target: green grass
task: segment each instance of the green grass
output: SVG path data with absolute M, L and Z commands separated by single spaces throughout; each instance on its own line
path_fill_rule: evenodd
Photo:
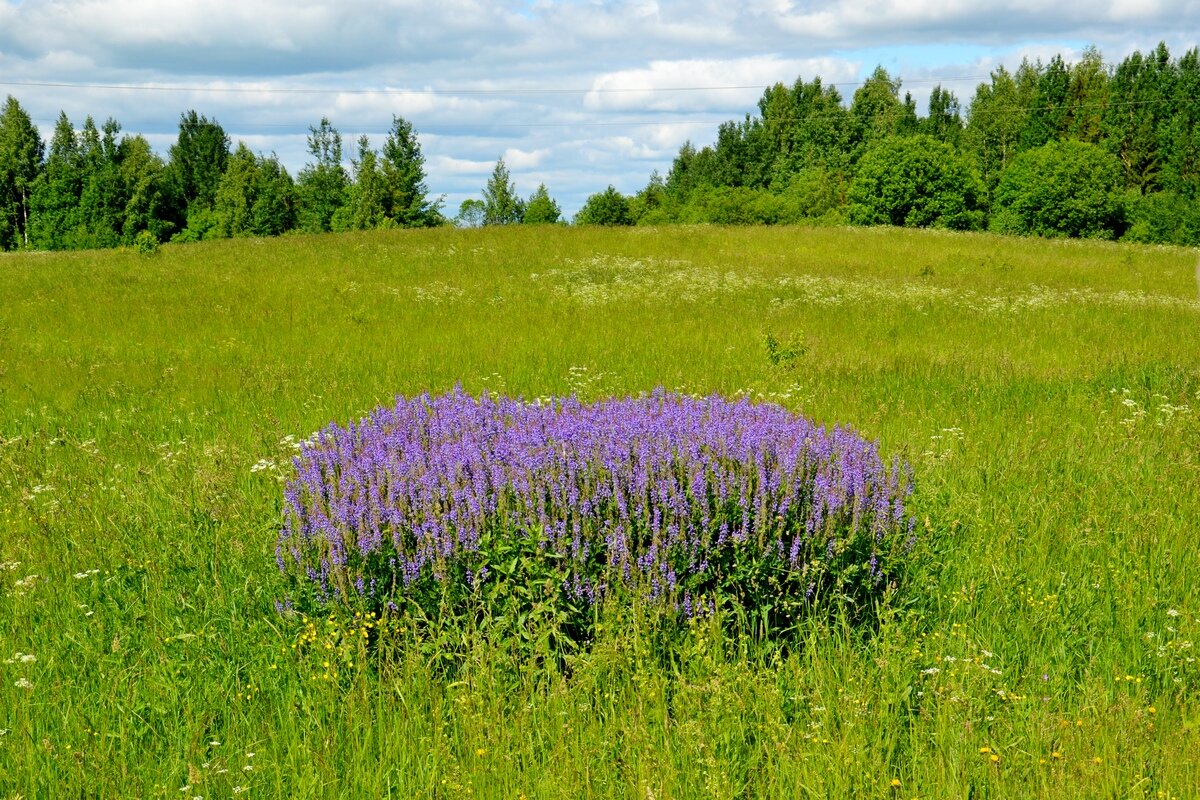
M 378 233 L 165 247 L 152 257 L 126 251 L 0 257 L 0 737 L 0 797 L 310 797 L 1185 797 L 1200 783 L 1200 588 L 1195 550 L 1200 523 L 1200 313 L 1195 251 L 890 230 L 679 228 L 623 231 L 552 228 Z M 676 665 L 660 664 L 635 630 L 607 636 L 571 678 L 511 671 L 485 650 L 474 653 L 457 681 L 435 681 L 412 652 L 381 668 L 339 641 L 348 623 L 284 621 L 272 607 L 284 588 L 273 558 L 290 437 L 354 418 L 399 393 L 440 392 L 458 384 L 533 397 L 575 391 L 587 398 L 667 388 L 765 397 L 826 422 L 849 423 L 916 467 L 916 506 L 934 563 L 908 608 L 864 640 L 834 625 L 812 625 L 802 646 L 778 662 L 737 658 L 699 626 Z M 795 346 L 786 358 L 769 359 L 767 335 Z

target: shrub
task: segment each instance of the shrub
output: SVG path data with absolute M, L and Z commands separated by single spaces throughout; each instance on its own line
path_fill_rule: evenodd
M 1200 205 L 1174 193 L 1160 192 L 1146 195 L 1133 195 L 1126 200 L 1126 207 L 1130 226 L 1123 239 L 1129 241 L 1152 244 L 1175 244 L 1189 246 L 1200 246 Z
M 782 194 L 782 201 L 779 221 L 785 223 L 793 223 L 805 220 L 822 218 L 841 207 L 846 188 L 843 176 L 822 166 L 813 166 L 792 175 Z
M 134 237 L 133 246 L 135 251 L 144 255 L 152 255 L 158 252 L 159 248 L 159 240 L 154 234 L 147 230 L 142 230 Z
M 632 225 L 634 221 L 631 212 L 629 200 L 611 185 L 602 192 L 595 193 L 587 198 L 583 206 L 575 217 L 575 223 L 580 224 L 614 226 Z
M 678 396 L 658 390 L 652 396 L 584 404 L 571 397 L 537 404 L 461 393 L 404 399 L 347 427 L 330 426 L 303 447 L 285 491 L 284 520 L 277 547 L 278 567 L 295 580 L 293 600 L 306 610 L 332 605 L 423 620 L 486 622 L 497 636 L 530 635 L 527 626 L 544 620 L 552 634 L 574 647 L 588 641 L 598 605 L 613 597 L 648 604 L 677 621 L 718 610 L 760 632 L 786 632 L 817 608 L 845 610 L 855 620 L 870 619 L 880 598 L 900 581 L 913 540 L 905 500 L 910 490 L 905 468 L 882 462 L 876 447 L 845 427 L 826 430 L 775 405 Z
M 925 135 L 889 137 L 871 146 L 859 161 L 856 174 L 849 193 L 851 223 L 867 225 L 881 224 L 914 227 L 934 226 L 955 229 L 977 229 L 983 225 L 983 185 L 967 161 L 950 145 Z
M 1076 141 L 1056 141 L 1020 154 L 1004 169 L 994 195 L 994 207 L 1004 226 L 993 225 L 993 230 L 1047 236 L 1091 237 L 1112 238 L 1124 228 L 1120 192 L 1122 180 L 1120 161 L 1095 145 Z
M 782 199 L 768 190 L 743 187 L 725 187 L 705 187 L 694 190 L 680 211 L 679 222 L 691 224 L 701 224 L 706 223 L 728 225 L 773 224 L 779 221 Z

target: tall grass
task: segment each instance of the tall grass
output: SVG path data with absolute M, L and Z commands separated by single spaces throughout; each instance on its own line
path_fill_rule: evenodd
M 124 252 L 3 256 L 0 270 L 0 798 L 289 796 L 576 797 L 1189 797 L 1200 783 L 1200 603 L 1195 542 L 1200 525 L 1200 318 L 1193 251 L 893 230 L 679 228 L 625 231 L 553 229 L 395 232 L 165 247 L 153 256 Z M 477 646 L 456 681 L 436 680 L 400 630 L 387 666 L 361 644 L 364 620 L 283 620 L 273 608 L 285 588 L 273 555 L 293 443 L 330 422 L 352 420 L 398 395 L 447 391 L 456 384 L 531 398 L 575 392 L 585 399 L 667 389 L 769 398 L 824 423 L 848 423 L 915 467 L 914 509 L 935 548 L 926 582 L 872 634 L 814 622 L 800 645 L 774 661 L 696 621 L 678 660 L 657 659 L 638 618 L 615 618 L 571 676 L 508 669 L 499 655 Z

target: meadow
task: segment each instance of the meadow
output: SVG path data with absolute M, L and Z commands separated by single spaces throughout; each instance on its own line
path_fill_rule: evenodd
M 1188 798 L 1200 787 L 1200 572 L 1200 291 L 1196 250 L 893 229 L 678 227 L 624 230 L 522 226 L 469 230 L 388 231 L 167 245 L 150 255 L 127 251 L 0 255 L 0 797 L 561 797 Z M 274 558 L 295 443 L 332 422 L 350 422 L 401 395 L 455 388 L 535 398 L 574 393 L 585 400 L 666 390 L 771 401 L 825 424 L 846 423 L 913 467 L 924 573 L 870 631 L 814 619 L 792 649 L 764 657 L 697 622 L 677 659 L 654 658 L 635 622 L 616 620 L 570 674 L 505 668 L 497 655 L 476 647 L 454 680 L 440 678 L 417 650 L 366 648 L 363 619 L 281 617 L 274 604 L 288 589 Z

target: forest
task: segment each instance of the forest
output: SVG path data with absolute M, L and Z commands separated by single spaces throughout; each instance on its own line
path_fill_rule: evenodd
M 933 89 L 925 116 L 899 81 L 880 66 L 848 98 L 818 77 L 768 87 L 754 112 L 720 125 L 713 145 L 683 144 L 665 177 L 654 172 L 645 187 L 629 196 L 611 186 L 590 196 L 574 219 L 577 224 L 838 224 L 907 226 L 1200 245 L 1200 49 L 1175 57 L 1161 44 L 1109 66 L 1093 47 L 1072 63 L 1057 55 L 1046 63 L 1025 61 L 1014 72 L 998 67 L 966 103 L 939 85 Z M 276 157 L 236 145 L 218 122 L 190 110 L 181 115 L 177 140 L 163 159 L 141 135 L 124 135 L 112 118 L 99 126 L 88 116 L 80 130 L 62 113 L 47 144 L 17 99 L 9 97 L 0 115 L 0 249 L 50 250 L 122 246 L 155 247 L 158 242 L 395 227 L 560 222 L 562 212 L 543 184 L 527 199 L 520 197 L 501 158 L 479 199 L 465 200 L 452 220 L 430 195 L 418 136 L 411 122 L 396 116 L 380 151 L 363 136 L 346 162 L 341 135 L 326 117 L 309 130 L 310 162 L 293 178 Z

